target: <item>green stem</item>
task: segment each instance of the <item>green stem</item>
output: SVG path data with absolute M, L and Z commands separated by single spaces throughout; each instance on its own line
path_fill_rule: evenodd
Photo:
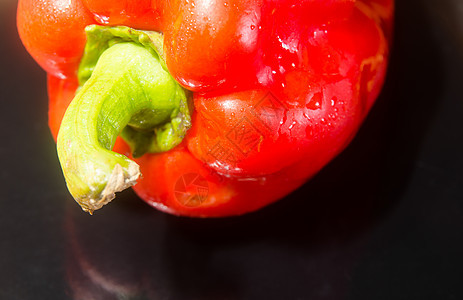
M 65 113 L 58 136 L 57 144 L 58 154 L 69 191 L 77 202 L 81 205 L 82 209 L 91 213 L 111 201 L 117 192 L 134 185 L 140 174 L 138 165 L 127 157 L 112 151 L 117 136 L 121 133 L 130 140 L 129 144 L 134 147 L 135 154 L 142 154 L 147 151 L 154 152 L 167 151 L 180 143 L 190 125 L 190 118 L 184 90 L 180 87 L 165 69 L 162 61 L 155 52 L 135 42 L 120 41 L 104 50 L 92 70 L 91 75 L 78 92 Z

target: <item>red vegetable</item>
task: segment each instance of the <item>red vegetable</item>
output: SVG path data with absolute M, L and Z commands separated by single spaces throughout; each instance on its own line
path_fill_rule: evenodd
M 130 53 L 142 46 L 156 59 L 155 63 L 186 90 L 190 108 L 177 103 L 170 109 L 171 117 L 155 121 L 148 116 L 135 126 L 133 114 L 129 123 L 119 124 L 110 109 L 98 115 L 98 131 L 102 119 L 109 119 L 114 128 L 127 125 L 123 135 L 127 143 L 114 137 L 120 132 L 99 132 L 98 141 L 108 150 L 115 144 L 114 150 L 133 158 L 140 168 L 142 176 L 134 187 L 138 195 L 151 205 L 170 213 L 191 216 L 224 216 L 241 214 L 258 209 L 286 195 L 305 182 L 345 148 L 355 134 L 378 95 L 384 80 L 388 60 L 393 12 L 393 0 L 307 0 L 303 1 L 229 0 L 142 1 L 120 0 L 20 0 L 18 8 L 18 29 L 24 45 L 33 57 L 48 72 L 49 92 L 49 124 L 55 139 L 60 129 L 64 145 L 60 159 L 72 194 L 84 209 L 91 212 L 107 202 L 122 186 L 107 191 L 105 187 L 111 179 L 112 167 L 105 174 L 103 187 L 77 188 L 80 194 L 74 191 L 70 179 L 87 167 L 68 167 L 70 160 L 74 162 L 80 153 L 69 154 L 77 137 L 69 137 L 71 120 L 58 129 L 70 102 L 76 102 L 110 84 L 100 78 L 118 73 L 116 61 L 124 44 L 135 44 Z M 133 136 L 146 133 L 145 123 L 154 123 L 148 130 L 160 141 L 155 150 L 147 151 L 149 142 L 140 143 Z M 159 126 L 174 123 L 175 139 L 168 143 L 160 137 Z M 138 173 L 129 181 L 128 165 L 119 179 L 125 180 L 123 188 L 134 183 Z M 135 82 L 141 86 L 150 79 L 141 71 Z M 103 94 L 118 99 L 118 94 L 109 88 Z M 107 72 L 103 65 L 105 58 L 115 69 Z M 93 59 L 94 50 L 104 44 L 104 49 L 97 51 L 100 58 Z M 102 36 L 109 36 L 110 42 L 101 42 Z M 130 155 L 133 151 L 143 156 L 135 158 Z M 79 182 L 95 174 L 80 177 Z M 80 84 L 83 91 L 75 94 Z M 149 40 L 150 46 L 146 46 L 142 41 Z M 155 32 L 164 33 L 159 39 Z M 92 23 L 103 27 L 91 27 Z

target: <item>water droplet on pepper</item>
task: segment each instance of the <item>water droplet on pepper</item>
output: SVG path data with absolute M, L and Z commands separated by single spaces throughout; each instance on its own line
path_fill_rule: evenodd
M 322 103 L 322 93 L 320 92 L 316 93 L 315 93 L 309 101 L 309 102 L 306 103 L 306 107 L 309 109 L 314 110 L 321 109 Z
M 334 107 L 337 101 L 337 97 L 333 97 L 331 100 L 331 106 L 333 106 Z

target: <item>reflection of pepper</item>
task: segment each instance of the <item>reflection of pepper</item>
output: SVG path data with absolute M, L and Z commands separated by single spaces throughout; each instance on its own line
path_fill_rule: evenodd
M 134 189 L 147 202 L 163 211 L 190 216 L 220 216 L 240 214 L 257 209 L 291 192 L 319 170 L 348 144 L 377 97 L 385 76 L 393 7 L 393 0 L 219 1 L 189 1 L 19 0 L 18 28 L 25 46 L 38 63 L 48 72 L 50 103 L 50 126 L 54 136 L 58 136 L 58 152 L 70 192 L 83 208 L 91 212 L 111 200 L 114 193 L 139 181 Z M 109 150 L 114 146 L 117 152 L 131 156 L 133 160 Z M 125 141 L 115 140 L 119 133 Z

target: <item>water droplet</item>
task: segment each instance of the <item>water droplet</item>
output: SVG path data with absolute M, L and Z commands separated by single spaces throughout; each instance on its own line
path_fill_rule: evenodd
M 334 106 L 335 105 L 337 101 L 337 97 L 333 97 L 331 100 L 331 106 Z
M 109 24 L 110 17 L 108 16 L 96 14 L 94 14 L 95 18 L 96 19 L 98 23 L 103 24 Z
M 256 26 L 255 25 L 251 25 L 250 28 L 252 30 L 254 30 Z
M 294 120 L 290 126 L 289 125 L 289 130 L 290 130 L 298 123 L 295 121 Z
M 319 92 L 313 95 L 311 99 L 307 102 L 306 107 L 309 109 L 314 110 L 321 109 L 322 103 L 322 94 L 323 93 Z

